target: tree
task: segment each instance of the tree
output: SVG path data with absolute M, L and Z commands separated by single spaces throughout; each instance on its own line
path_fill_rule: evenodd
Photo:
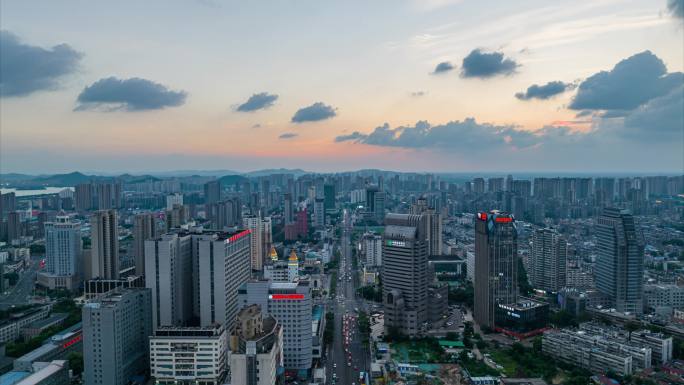
M 476 345 L 479 350 L 481 350 L 485 349 L 488 345 L 486 341 L 482 340 L 478 340 L 476 344 Z
M 83 354 L 79 352 L 71 352 L 67 357 L 67 358 L 69 362 L 69 368 L 73 370 L 74 375 L 78 375 L 83 372 L 84 367 L 83 358 Z

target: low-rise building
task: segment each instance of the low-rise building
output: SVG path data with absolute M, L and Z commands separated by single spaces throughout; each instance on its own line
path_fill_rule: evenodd
M 207 327 L 158 327 L 150 338 L 149 346 L 150 352 L 150 374 L 154 379 L 156 385 L 175 385 L 180 380 L 190 383 L 197 383 L 205 385 L 218 385 L 223 384 L 227 374 L 228 365 L 227 350 L 228 345 L 227 332 L 222 325 L 215 324 Z
M 48 317 L 50 313 L 51 305 L 30 309 L 18 314 L 11 315 L 9 319 L 2 322 L 0 322 L 0 343 L 4 343 L 13 341 L 19 338 L 21 330 L 30 324 L 38 320 L 44 319 Z

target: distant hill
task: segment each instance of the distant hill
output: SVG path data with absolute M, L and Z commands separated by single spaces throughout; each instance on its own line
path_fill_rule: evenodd
M 35 178 L 35 176 L 26 174 L 14 173 L 7 173 L 5 174 L 0 174 L 0 183 L 5 183 L 31 179 Z
M 243 182 L 248 180 L 249 179 L 245 177 L 240 175 L 225 175 L 218 179 L 222 186 L 234 185 L 234 184 Z
M 257 170 L 241 174 L 246 176 L 253 177 L 267 176 L 273 174 L 293 174 L 297 176 L 310 173 L 306 171 L 301 169 L 292 169 L 281 168 L 277 169 L 269 169 Z
M 78 184 L 98 180 L 108 180 L 114 178 L 91 175 L 86 175 L 80 172 L 71 172 L 73 173 L 61 174 L 57 174 L 49 176 L 44 176 L 38 177 L 25 181 L 27 184 L 47 186 L 68 187 L 72 187 Z

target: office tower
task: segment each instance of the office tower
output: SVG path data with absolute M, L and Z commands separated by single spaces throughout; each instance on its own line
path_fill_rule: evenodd
M 149 337 L 152 333 L 152 326 L 150 309 L 151 305 L 149 289 L 133 288 L 117 290 L 84 305 L 82 311 L 83 333 L 84 371 L 84 383 L 90 385 L 127 385 L 133 376 L 144 373 L 148 368 Z
M 77 288 L 81 278 L 82 247 L 81 228 L 79 222 L 72 222 L 68 216 L 58 216 L 54 222 L 45 222 L 45 229 L 46 265 L 45 270 L 38 278 L 39 283 L 48 283 L 44 286 L 51 288 L 64 288 L 70 290 Z
M 188 206 L 175 204 L 172 209 L 168 210 L 168 208 L 165 212 L 166 230 L 169 231 L 173 229 L 179 228 L 190 220 L 190 215 Z
M 233 198 L 205 205 L 205 207 L 207 218 L 211 223 L 211 228 L 218 230 L 223 230 L 227 228 L 238 226 L 241 224 L 242 218 L 242 213 L 241 200 L 238 198 Z
M 14 211 L 7 214 L 7 237 L 8 243 L 12 244 L 14 240 L 19 240 L 23 235 L 21 218 L 19 212 Z
M 12 212 L 16 210 L 16 195 L 13 191 L 8 193 L 0 193 L 0 218 L 1 220 L 6 213 Z
M 94 198 L 94 191 L 92 183 L 83 183 L 75 186 L 75 207 L 77 211 L 81 212 L 89 210 L 93 208 Z
M 596 178 L 594 182 L 594 191 L 596 202 L 597 204 L 608 205 L 612 203 L 615 191 L 615 178 Z
M 324 206 L 325 210 L 331 210 L 335 209 L 335 186 L 331 184 L 328 184 L 324 185 Z
M 530 254 L 528 274 L 532 284 L 535 288 L 551 292 L 557 292 L 566 286 L 567 243 L 563 237 L 559 235 L 557 231 L 547 228 L 535 230 L 532 237 L 532 248 Z
M 175 193 L 166 196 L 166 210 L 170 210 L 174 209 L 175 206 L 183 206 L 183 195 L 179 193 Z
M 368 215 L 375 220 L 382 223 L 385 213 L 385 192 L 380 190 L 377 186 L 370 186 L 366 188 L 366 210 Z
M 289 370 L 309 370 L 312 365 L 312 306 L 311 289 L 308 281 L 288 282 L 271 282 L 267 280 L 260 280 L 246 282 L 239 290 L 239 303 L 241 307 L 254 304 L 259 306 L 264 316 L 273 316 L 283 327 L 283 347 L 284 367 Z
M 146 240 L 155 238 L 157 229 L 156 224 L 156 219 L 152 213 L 142 213 L 137 215 L 134 217 L 133 238 L 133 250 L 135 261 L 135 274 L 139 276 L 145 275 L 145 242 Z
M 363 248 L 366 254 L 366 266 L 375 266 L 379 267 L 382 266 L 382 237 L 374 233 L 366 233 L 363 237 Z
M 491 192 L 499 192 L 504 190 L 504 178 L 489 178 L 488 181 L 488 191 Z
M 425 219 L 422 215 L 400 214 L 389 213 L 385 219 L 386 228 L 383 237 L 382 262 L 383 302 L 385 313 L 385 330 L 387 334 L 397 331 L 412 337 L 417 335 L 427 320 L 428 258 L 426 236 L 421 231 L 424 226 Z
M 169 326 L 156 329 L 150 339 L 149 345 L 150 359 L 150 374 L 154 379 L 156 384 L 188 384 L 223 385 L 228 371 L 228 332 L 223 325 L 214 324 L 206 327 L 181 327 Z
M 476 194 L 483 194 L 485 191 L 485 182 L 484 178 L 474 178 L 473 181 L 473 192 Z
M 515 193 L 519 196 L 526 197 L 530 197 L 531 195 L 532 183 L 528 180 L 514 180 L 512 184 L 512 191 Z
M 292 195 L 288 193 L 284 195 L 284 196 L 283 219 L 285 224 L 289 224 L 293 222 L 293 206 Z
M 216 181 L 211 181 L 204 184 L 204 194 L 205 204 L 210 204 L 215 203 L 221 201 L 221 185 L 220 181 L 214 180 Z
M 514 180 L 512 175 L 510 174 L 508 175 L 507 175 L 505 183 L 505 191 L 513 191 L 513 186 Z
M 111 183 L 98 183 L 94 185 L 94 190 L 95 200 L 98 210 L 107 210 L 120 208 L 122 200 L 122 185 L 118 182 L 113 182 Z
M 250 251 L 253 232 L 249 229 L 233 232 L 219 232 L 212 238 L 202 237 L 198 239 L 197 276 L 195 302 L 199 309 L 200 326 L 207 326 L 213 323 L 219 323 L 225 325 L 227 329 L 231 328 L 239 309 L 237 302 L 237 294 L 239 287 L 251 278 L 251 256 Z
M 250 305 L 240 310 L 237 317 L 237 326 L 230 340 L 230 347 L 231 353 L 230 360 L 231 376 L 230 385 L 271 385 L 277 383 L 277 371 L 283 367 L 283 327 L 272 317 L 263 317 L 260 307 L 256 305 Z
M 643 274 L 644 244 L 642 235 L 636 228 L 633 216 L 628 211 L 615 208 L 604 208 L 602 215 L 598 218 L 596 229 L 598 253 L 595 274 L 596 288 L 611 299 L 616 310 L 622 312 L 641 314 L 643 310 Z
M 91 234 L 91 250 L 89 279 L 95 278 L 110 279 L 119 279 L 119 250 L 118 227 L 118 216 L 116 210 L 101 210 L 94 213 L 90 216 Z
M 193 262 L 192 254 L 193 250 L 192 234 L 185 232 L 164 234 L 155 239 L 144 240 L 145 250 L 145 286 L 151 289 L 152 312 L 152 321 L 154 329 L 163 326 L 185 326 L 193 316 L 193 284 L 192 280 Z
M 518 277 L 517 232 L 515 222 L 511 215 L 496 211 L 488 213 L 478 213 L 475 222 L 475 251 L 474 318 L 479 325 L 494 328 L 496 307 L 500 304 L 513 304 L 517 302 L 518 292 L 517 275 Z
M 423 227 L 420 231 L 425 237 L 427 243 L 428 249 L 427 251 L 429 256 L 434 255 L 442 255 L 442 245 L 443 243 L 441 214 L 427 204 L 426 198 L 420 197 L 411 209 L 411 214 L 419 215 L 423 215 L 424 219 L 421 223 Z
M 325 227 L 325 218 L 324 199 L 318 198 L 314 201 L 314 218 L 313 224 L 315 228 L 320 229 Z

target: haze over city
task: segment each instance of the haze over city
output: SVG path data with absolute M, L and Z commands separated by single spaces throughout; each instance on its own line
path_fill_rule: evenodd
M 227 2 L 201 1 L 137 2 L 5 1 L 0 15 L 2 60 L 0 172 L 50 173 L 74 171 L 129 172 L 222 168 L 241 171 L 282 167 L 319 171 L 334 171 L 375 168 L 409 171 L 680 171 L 683 160 L 682 72 L 684 65 L 682 10 L 678 1 L 477 1 L 440 0 L 315 2 Z

